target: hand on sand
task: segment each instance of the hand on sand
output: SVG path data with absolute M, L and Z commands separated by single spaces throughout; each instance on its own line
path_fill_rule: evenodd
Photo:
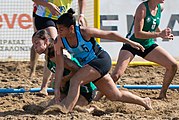
M 166 100 L 167 98 L 167 97 L 166 93 L 162 93 L 162 91 L 157 99 L 162 100 Z
M 145 109 L 148 110 L 152 110 L 153 109 L 151 103 L 151 99 L 149 97 L 145 97 L 147 98 L 144 98 L 145 106 L 146 104 Z

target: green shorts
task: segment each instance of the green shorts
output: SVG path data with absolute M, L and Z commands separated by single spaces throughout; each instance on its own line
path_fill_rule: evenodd
M 87 84 L 80 87 L 80 95 L 81 95 L 86 98 L 86 99 L 88 102 L 89 103 L 92 101 L 95 95 L 96 86 L 91 82 Z M 63 92 L 61 89 L 61 92 L 67 95 L 69 90 L 70 83 L 69 80 L 66 84 L 64 90 L 63 88 Z

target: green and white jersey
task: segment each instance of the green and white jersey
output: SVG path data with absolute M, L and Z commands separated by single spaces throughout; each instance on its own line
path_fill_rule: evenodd
M 158 5 L 158 9 L 156 14 L 154 17 L 151 13 L 148 5 L 148 1 L 147 1 L 143 3 L 145 5 L 146 9 L 146 17 L 144 18 L 144 22 L 143 31 L 149 32 L 153 32 L 156 31 L 157 27 L 159 26 L 161 15 L 161 7 L 159 3 Z M 154 40 L 154 38 L 146 39 L 141 39 L 135 38 L 134 31 L 134 20 L 133 23 L 129 32 L 126 37 L 131 40 L 139 43 L 145 48 L 149 48 L 151 45 L 155 43 Z

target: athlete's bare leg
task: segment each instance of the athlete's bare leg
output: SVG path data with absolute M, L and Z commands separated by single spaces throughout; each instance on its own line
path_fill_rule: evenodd
M 164 99 L 167 98 L 167 92 L 168 88 L 174 77 L 178 68 L 178 65 L 176 61 L 166 50 L 159 46 L 157 47 L 148 54 L 145 58 L 146 60 L 154 62 L 166 68 L 165 74 L 164 75 L 162 88 L 161 90 L 158 98 L 160 99 Z

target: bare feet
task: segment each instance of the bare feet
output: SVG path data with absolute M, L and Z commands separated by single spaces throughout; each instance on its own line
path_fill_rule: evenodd
M 44 88 L 40 90 L 38 94 L 37 92 L 37 95 L 42 96 L 48 96 L 47 88 Z
M 156 99 L 161 99 L 162 100 L 167 99 L 167 98 L 166 94 L 162 93 L 160 93 L 159 97 Z
M 151 103 L 151 101 L 149 97 L 145 97 L 147 98 L 144 98 L 145 105 L 145 109 L 148 110 L 152 110 L 153 109 Z

